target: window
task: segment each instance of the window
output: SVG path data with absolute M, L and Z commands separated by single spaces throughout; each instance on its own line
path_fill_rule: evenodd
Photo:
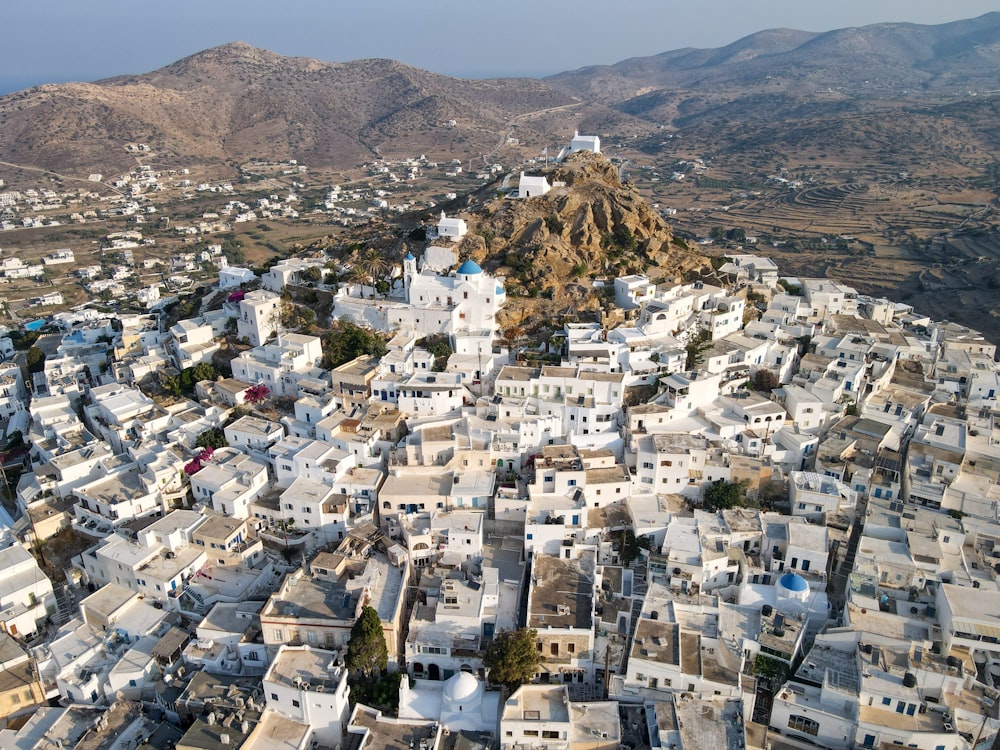
M 542 737 L 546 739 L 559 739 L 560 735 L 558 731 L 548 730 L 542 730 Z
M 524 730 L 523 735 L 525 736 L 536 737 L 540 736 L 537 730 Z
M 789 716 L 788 727 L 789 729 L 813 736 L 817 736 L 819 728 L 818 722 L 807 717 L 796 715 Z
M 277 693 L 273 693 L 272 691 L 270 698 L 271 697 L 272 700 L 277 701 L 279 700 Z
M 291 703 L 293 707 L 298 708 L 300 707 L 300 701 L 296 699 L 292 699 Z

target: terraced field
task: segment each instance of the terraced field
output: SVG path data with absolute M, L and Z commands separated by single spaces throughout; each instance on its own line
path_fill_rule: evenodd
M 705 250 L 721 256 L 738 245 L 718 239 L 726 230 L 740 229 L 759 240 L 753 251 L 773 257 L 786 274 L 835 278 L 868 293 L 908 302 L 929 315 L 975 326 L 1000 343 L 1000 305 L 996 291 L 1000 286 L 1000 217 L 996 194 L 965 178 L 938 175 L 920 178 L 883 172 L 855 170 L 852 180 L 835 179 L 848 170 L 843 164 L 800 172 L 807 180 L 794 180 L 799 175 L 788 171 L 788 184 L 760 174 L 740 175 L 730 163 L 726 169 L 709 169 L 713 176 L 664 182 L 663 169 L 634 170 L 636 186 L 663 210 L 676 209 L 667 216 L 679 234 L 693 239 L 716 238 Z

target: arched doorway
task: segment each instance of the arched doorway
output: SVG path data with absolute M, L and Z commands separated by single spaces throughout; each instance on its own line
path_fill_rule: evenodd
M 433 664 L 428 665 L 428 679 L 437 681 L 441 679 L 440 670 L 437 664 L 431 663 Z

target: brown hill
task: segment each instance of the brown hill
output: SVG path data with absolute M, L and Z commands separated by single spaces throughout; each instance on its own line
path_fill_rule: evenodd
M 507 198 L 489 200 L 468 212 L 469 235 L 462 241 L 461 254 L 477 260 L 483 267 L 508 275 L 508 287 L 515 294 L 545 294 L 573 306 L 593 304 L 591 277 L 611 278 L 632 273 L 645 273 L 654 279 L 673 278 L 709 267 L 705 257 L 688 249 L 684 241 L 675 241 L 670 227 L 631 186 L 622 184 L 615 166 L 601 156 L 579 151 L 557 166 L 540 171 L 555 187 L 546 195 L 527 199 Z
M 101 81 L 36 87 L 0 98 L 0 160 L 69 173 L 116 172 L 134 164 L 122 146 L 136 141 L 151 145 L 159 164 L 240 163 L 252 157 L 295 158 L 313 166 L 354 167 L 387 145 L 430 154 L 459 138 L 468 152 L 489 152 L 511 117 L 573 103 L 573 98 L 533 79 L 465 80 L 436 75 L 386 59 L 327 64 L 313 59 L 285 57 L 239 42 L 201 52 L 151 73 Z M 444 129 L 442 123 L 454 119 L 458 126 Z
M 685 49 L 557 74 L 546 79 L 549 84 L 580 97 L 613 105 L 630 114 L 684 127 L 693 117 L 737 116 L 775 119 L 797 104 L 856 99 L 896 99 L 918 96 L 965 96 L 968 91 L 992 92 L 1000 75 L 1000 13 L 994 12 L 976 18 L 937 25 L 888 23 L 816 33 L 783 29 L 758 32 L 720 49 Z

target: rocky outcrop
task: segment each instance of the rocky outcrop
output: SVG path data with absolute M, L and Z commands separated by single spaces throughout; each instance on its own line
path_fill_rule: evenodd
M 506 275 L 515 294 L 544 292 L 557 296 L 570 285 L 587 287 L 591 278 L 610 278 L 630 273 L 644 273 L 655 279 L 674 277 L 708 266 L 706 258 L 674 240 L 670 226 L 631 186 L 621 183 L 616 167 L 602 156 L 579 151 L 564 162 L 543 172 L 554 187 L 547 195 L 527 199 L 507 198 L 491 200 L 467 217 L 471 229 L 460 250 L 490 270 Z

